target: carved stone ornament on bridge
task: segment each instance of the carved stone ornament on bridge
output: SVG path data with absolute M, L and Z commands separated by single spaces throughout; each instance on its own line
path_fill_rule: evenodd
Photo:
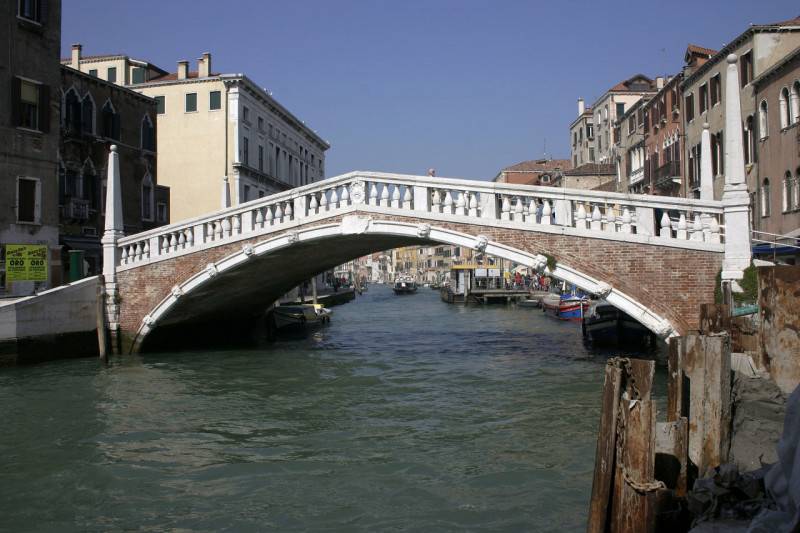
M 368 217 L 361 217 L 353 215 L 344 216 L 340 225 L 342 234 L 347 235 L 362 234 L 367 232 L 370 226 L 372 218 Z
M 145 315 L 142 320 L 145 326 L 151 327 L 151 326 L 155 325 L 156 320 L 150 315 Z
M 212 263 L 208 264 L 205 270 L 209 277 L 211 278 L 215 277 L 218 273 L 218 270 L 216 265 Z
M 475 240 L 473 247 L 475 250 L 484 253 L 488 244 L 488 238 L 483 235 L 478 235 Z
M 547 264 L 547 259 L 544 255 L 538 254 L 532 259 L 530 266 L 537 272 L 543 272 Z
M 290 231 L 287 235 L 287 237 L 288 243 L 293 244 L 299 242 L 299 234 L 296 230 L 294 231 Z
M 245 244 L 242 249 L 243 254 L 248 257 L 252 257 L 254 253 L 254 249 L 252 245 L 248 244 Z
M 178 298 L 184 294 L 183 291 L 179 285 L 174 285 L 171 290 L 171 294 L 176 298 Z
M 424 238 L 425 239 L 429 238 L 431 232 L 431 228 L 430 224 L 425 223 L 421 224 L 417 227 L 417 233 L 420 238 Z
M 598 282 L 595 291 L 594 289 L 594 294 L 601 298 L 605 298 L 612 292 L 612 287 L 608 283 L 602 282 Z
M 353 204 L 362 204 L 366 197 L 365 187 L 364 182 L 360 180 L 355 180 L 352 184 L 350 188 L 350 199 Z
M 662 338 L 668 337 L 674 330 L 671 324 L 665 319 L 661 319 L 658 323 L 655 328 L 655 333 Z

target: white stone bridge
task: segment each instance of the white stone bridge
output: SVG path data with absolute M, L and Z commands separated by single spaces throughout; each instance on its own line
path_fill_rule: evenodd
M 547 268 L 548 256 L 556 261 L 549 274 L 603 297 L 663 338 L 699 327 L 699 304 L 713 302 L 717 274 L 722 270 L 723 283 L 740 279 L 750 260 L 749 199 L 744 181 L 738 93 L 735 89 L 726 95 L 728 130 L 725 153 L 726 185 L 722 201 L 624 194 L 369 172 L 354 172 L 136 235 L 122 237 L 117 156 L 112 146 L 109 168 L 104 262 L 109 328 L 120 333 L 122 351 L 138 351 L 162 332 L 190 336 L 212 328 L 221 329 L 256 320 L 276 298 L 315 274 L 365 254 L 401 246 L 440 243 L 467 247 L 541 270 Z M 702 180 L 706 190 L 710 179 L 710 161 L 704 159 Z M 711 153 L 706 129 L 703 154 Z

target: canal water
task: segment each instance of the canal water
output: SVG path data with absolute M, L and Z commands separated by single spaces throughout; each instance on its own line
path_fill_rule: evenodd
M 421 531 L 584 531 L 592 475 L 605 353 L 584 348 L 577 324 L 557 322 L 538 310 L 500 306 L 458 308 L 440 301 L 437 292 L 422 287 L 415 295 L 395 296 L 388 286 L 373 285 L 354 302 L 335 308 L 332 323 L 301 339 L 288 339 L 254 350 L 163 353 L 116 358 L 107 369 L 89 358 L 0 370 L 0 531 Z

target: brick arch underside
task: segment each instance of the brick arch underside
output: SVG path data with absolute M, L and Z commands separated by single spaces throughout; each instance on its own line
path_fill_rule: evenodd
M 559 264 L 606 283 L 668 320 L 680 335 L 699 326 L 699 304 L 714 301 L 715 278 L 723 260 L 721 253 L 611 240 L 448 222 L 442 223 L 402 216 L 378 216 L 362 213 L 377 220 L 416 224 L 428 223 L 434 228 L 454 231 L 474 236 L 485 235 L 492 242 L 533 254 L 552 255 Z M 252 319 L 288 290 L 317 273 L 369 253 L 409 245 L 425 245 L 439 242 L 405 236 L 370 234 L 335 235 L 312 242 L 300 242 L 253 258 L 231 270 L 222 272 L 206 283 L 179 298 L 159 320 L 155 329 L 182 325 L 191 334 L 192 323 L 198 328 L 244 322 Z M 120 324 L 124 342 L 132 347 L 144 318 L 169 296 L 171 290 L 213 263 L 240 252 L 245 244 L 255 245 L 286 233 L 280 232 L 223 245 L 121 272 L 117 275 L 121 297 Z M 293 228 L 301 232 L 310 228 L 340 222 L 340 216 Z

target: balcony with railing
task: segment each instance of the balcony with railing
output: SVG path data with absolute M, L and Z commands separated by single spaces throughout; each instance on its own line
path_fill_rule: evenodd
M 681 168 L 680 159 L 667 162 L 656 169 L 653 176 L 653 182 L 656 187 L 666 187 L 681 183 Z

